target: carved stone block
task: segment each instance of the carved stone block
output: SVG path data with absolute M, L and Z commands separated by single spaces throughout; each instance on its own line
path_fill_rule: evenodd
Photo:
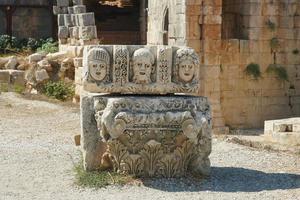
M 84 5 L 77 5 L 73 7 L 75 15 L 76 14 L 86 13 L 86 6 Z
M 81 0 L 73 0 L 73 5 L 83 5 L 83 1 Z
M 79 37 L 80 39 L 89 40 L 97 38 L 97 27 L 95 26 L 80 26 L 79 29 Z
M 103 160 L 111 164 L 114 170 L 118 172 L 132 174 L 139 176 L 150 177 L 179 177 L 184 175 L 188 172 L 193 172 L 204 175 L 208 175 L 210 171 L 210 162 L 208 157 L 211 151 L 211 124 L 210 107 L 206 98 L 202 97 L 180 96 L 116 96 L 94 95 L 89 94 L 87 95 L 82 95 L 81 102 L 82 145 L 84 158 L 84 166 L 88 170 L 104 167 Z M 98 56 L 104 59 L 102 65 L 104 65 L 104 61 L 109 62 L 108 53 L 103 52 L 99 52 Z M 100 148 L 103 147 L 100 153 L 96 150 Z
M 95 26 L 95 20 L 94 13 L 84 13 L 80 14 L 77 14 L 78 20 L 78 25 L 81 26 Z
M 98 46 L 86 46 L 84 52 L 84 89 L 89 92 L 103 93 L 140 94 L 161 94 L 176 93 L 197 94 L 199 89 L 199 60 L 198 56 L 193 49 L 185 47 L 159 46 L 122 46 L 100 45 Z
M 57 4 L 57 6 L 64 7 L 68 7 L 69 5 L 69 0 L 56 0 Z
M 68 38 L 69 32 L 68 27 L 64 26 L 59 26 L 58 31 L 58 38 L 60 39 L 64 39 Z
M 65 23 L 64 14 L 58 14 L 57 19 L 58 17 L 58 26 L 65 26 Z
M 64 14 L 64 20 L 65 26 L 69 27 L 73 26 L 72 15 L 70 14 Z

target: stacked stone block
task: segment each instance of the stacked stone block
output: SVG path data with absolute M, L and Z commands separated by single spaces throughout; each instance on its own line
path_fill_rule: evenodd
M 74 0 L 72 5 L 70 5 L 68 0 L 57 0 L 57 5 L 53 9 L 55 14 L 57 14 L 58 20 L 58 36 L 60 44 L 77 45 L 98 44 L 97 37 L 97 29 L 95 25 L 95 20 L 94 13 L 90 13 L 86 12 L 86 6 L 79 0 Z
M 95 17 L 93 12 L 87 12 L 86 6 L 84 5 L 82 0 L 73 0 L 71 5 L 68 0 L 57 0 L 57 5 L 53 7 L 54 14 L 58 15 L 57 16 L 58 24 L 58 36 L 60 45 L 59 46 L 60 51 L 68 52 L 69 57 L 73 58 L 75 69 L 75 94 L 74 101 L 77 102 L 79 101 L 82 88 L 82 65 L 83 49 L 85 45 L 95 45 L 99 43 L 97 36 L 97 28 L 95 24 Z

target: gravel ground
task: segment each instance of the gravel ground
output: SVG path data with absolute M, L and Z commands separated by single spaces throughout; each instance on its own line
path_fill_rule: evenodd
M 80 159 L 80 153 L 73 143 L 73 135 L 80 133 L 79 118 L 79 108 L 35 100 L 26 100 L 13 93 L 1 93 L 0 99 L 0 200 L 11 200 L 20 199 L 24 200 L 45 199 L 83 200 L 130 199 L 168 199 L 172 200 L 177 199 L 199 200 L 206 199 L 248 199 L 273 199 L 300 200 L 300 157 L 296 155 L 259 150 L 226 142 L 219 139 L 213 139 L 213 152 L 211 156 L 212 168 L 212 176 L 208 179 L 195 183 L 185 180 L 169 180 L 145 181 L 143 186 L 129 186 L 119 187 L 113 186 L 103 189 L 97 190 L 77 187 L 74 183 L 73 165 Z

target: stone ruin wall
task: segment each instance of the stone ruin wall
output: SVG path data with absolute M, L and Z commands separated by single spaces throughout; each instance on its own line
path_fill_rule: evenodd
M 292 52 L 296 49 L 300 49 L 299 39 L 300 7 L 300 2 L 294 1 L 278 1 L 244 0 L 243 2 L 231 0 L 184 0 L 175 2 L 161 1 L 149 1 L 148 44 L 160 44 L 164 41 L 162 36 L 164 17 L 161 11 L 169 8 L 169 44 L 176 45 L 186 45 L 192 47 L 200 54 L 202 63 L 200 71 L 201 87 L 199 93 L 204 96 L 208 96 L 212 105 L 213 124 L 216 132 L 227 132 L 226 126 L 236 128 L 256 128 L 263 127 L 264 120 L 300 115 L 300 84 L 299 80 L 300 66 L 300 55 Z M 287 70 L 289 77 L 289 82 L 280 81 L 275 75 L 265 73 L 268 66 L 274 63 L 274 56 L 271 52 L 270 40 L 275 37 L 279 39 L 280 47 L 276 51 L 276 64 L 280 64 Z M 259 64 L 263 77 L 257 81 L 244 74 L 245 67 L 252 62 Z M 267 23 L 269 19 L 277 26 L 273 32 Z M 150 27 L 162 27 L 162 30 L 158 31 Z

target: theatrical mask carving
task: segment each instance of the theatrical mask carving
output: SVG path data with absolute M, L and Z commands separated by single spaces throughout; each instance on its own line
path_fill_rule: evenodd
M 105 49 L 101 48 L 95 48 L 91 50 L 90 51 L 88 57 L 89 58 L 88 65 L 89 73 L 92 79 L 96 80 L 97 81 L 102 81 L 108 76 L 108 72 L 110 61 L 110 57 L 108 53 Z
M 153 72 L 154 58 L 153 54 L 151 53 L 149 49 L 143 48 L 142 48 L 135 51 L 132 58 L 133 68 L 133 82 L 137 84 L 148 84 L 152 82 L 151 77 L 151 73 Z
M 177 76 L 179 77 L 177 77 L 180 82 L 187 83 L 191 82 L 196 76 L 197 78 L 197 74 L 199 66 L 199 60 L 197 55 L 193 49 L 187 48 L 183 48 L 176 51 L 176 66 L 178 71 Z

